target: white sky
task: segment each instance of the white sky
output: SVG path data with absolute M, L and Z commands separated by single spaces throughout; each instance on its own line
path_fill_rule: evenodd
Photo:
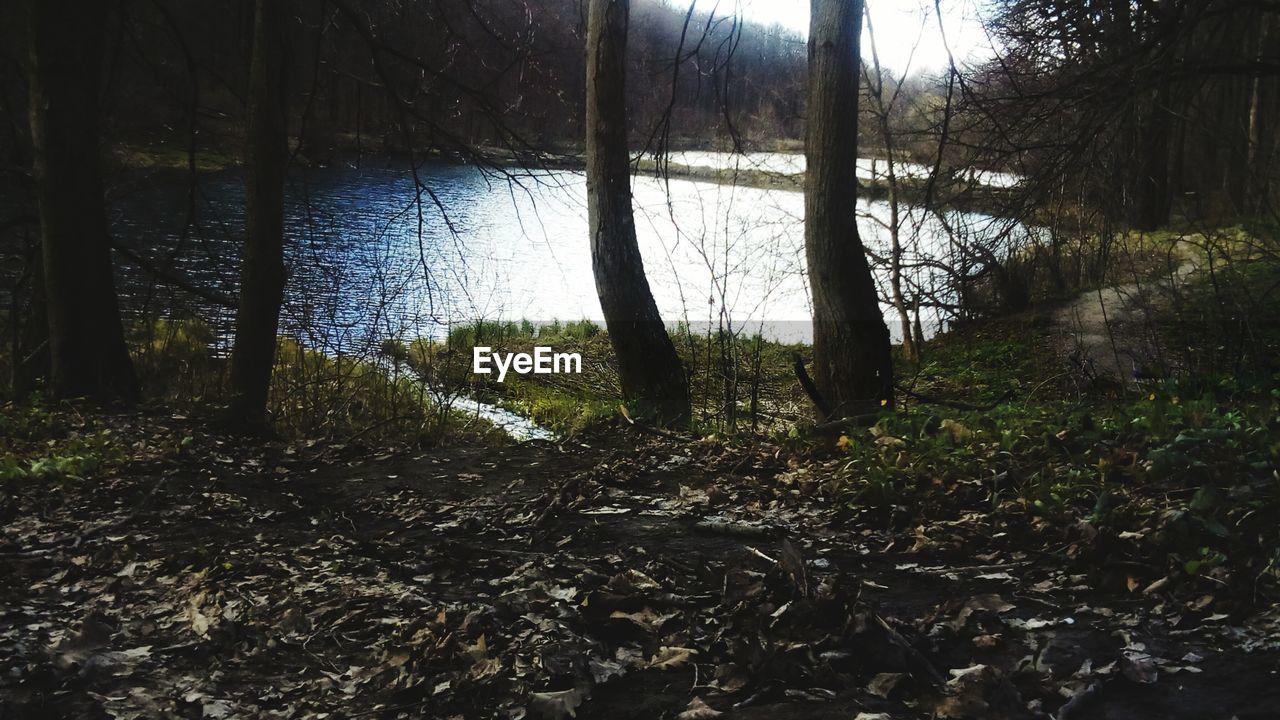
M 876 37 L 876 46 L 881 64 L 898 72 L 946 69 L 948 56 L 939 31 L 933 0 L 866 0 Z M 948 43 L 958 63 L 991 57 L 989 41 L 979 22 L 979 7 L 983 0 L 940 0 Z M 761 23 L 777 23 L 807 34 L 809 18 L 809 0 L 719 0 L 719 12 L 732 11 L 738 3 L 747 18 Z M 863 55 L 870 62 L 870 47 L 864 24 Z M 697 0 L 701 9 L 709 10 L 717 4 L 716 0 Z

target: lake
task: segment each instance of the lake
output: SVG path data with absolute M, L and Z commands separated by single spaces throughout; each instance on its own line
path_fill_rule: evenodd
M 431 162 L 418 167 L 419 191 L 405 159 L 367 158 L 361 165 L 296 170 L 289 183 L 287 217 L 289 284 L 281 331 L 325 352 L 353 352 L 390 337 L 442 336 L 451 326 L 480 318 L 534 321 L 600 319 L 589 254 L 585 181 L 579 171 L 486 173 L 473 166 Z M 637 177 L 634 184 L 637 231 L 647 273 L 665 321 L 760 332 L 770 339 L 805 343 L 811 336 L 809 295 L 803 257 L 803 195 L 798 192 L 739 187 L 690 180 Z M 243 188 L 238 171 L 201 174 L 192 194 L 185 174 L 159 173 L 115 184 L 109 195 L 115 235 L 157 263 L 169 263 L 191 279 L 233 296 L 243 218 Z M 951 232 L 963 232 L 996 246 L 1029 231 L 1006 220 L 950 210 L 942 218 L 911 212 L 902 233 L 910 262 L 924 258 L 950 265 Z M 200 313 L 225 330 L 230 328 L 230 311 L 156 290 L 141 274 L 128 273 L 121 284 L 129 313 L 161 305 Z M 884 201 L 858 201 L 863 242 L 874 252 L 887 253 L 889 205 Z M 701 153 L 674 157 L 673 162 L 721 166 L 748 161 L 790 171 L 803 167 L 803 157 L 768 154 L 765 159 Z M 921 270 L 920 283 L 939 289 L 944 277 Z M 927 333 L 937 331 L 944 319 L 931 312 L 924 319 Z

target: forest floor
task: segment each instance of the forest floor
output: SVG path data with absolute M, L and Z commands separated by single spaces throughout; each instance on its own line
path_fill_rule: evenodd
M 1011 719 L 1280 718 L 1280 389 L 1275 367 L 1280 318 L 1256 315 L 1264 373 L 1254 378 L 1208 372 L 1101 388 L 1059 351 L 1078 335 L 1093 298 L 1102 297 L 1096 363 L 1103 363 L 1114 338 L 1138 336 L 1103 293 L 939 336 L 900 377 L 920 394 L 996 403 L 987 411 L 914 403 L 886 413 L 874 427 L 830 437 L 791 422 L 769 434 L 734 434 L 703 427 L 701 437 L 656 434 L 603 418 L 608 402 L 579 388 L 524 388 L 520 402 L 575 409 L 594 397 L 598 420 L 560 441 L 386 451 L 376 441 L 252 440 L 222 433 L 205 410 L 158 403 L 115 413 L 69 403 L 9 402 L 0 411 L 0 720 L 62 718 L 656 718 Z M 786 347 L 767 350 L 769 389 L 785 402 L 795 393 Z M 1258 265 L 1224 288 L 1276 288 L 1280 266 Z M 1227 326 L 1212 313 L 1177 326 L 1180 335 L 1200 337 Z M 1246 291 L 1232 302 L 1268 310 Z
M 998 476 L 922 483 L 911 500 L 885 504 L 832 502 L 838 456 L 804 460 L 767 441 L 670 440 L 614 428 L 563 442 L 370 455 L 363 448 L 247 441 L 210 433 L 202 420 L 163 413 L 85 414 L 69 410 L 54 417 L 55 431 L 87 437 L 106 429 L 129 458 L 91 480 L 66 476 L 6 484 L 0 541 L 0 714 L 4 718 L 394 718 L 1035 718 L 1272 718 L 1280 716 L 1280 607 L 1266 603 L 1257 578 L 1199 577 L 1172 570 L 1154 536 L 1165 515 L 1159 506 L 1113 525 L 1044 518 L 1019 502 L 998 502 Z M 1153 482 L 1134 492 L 1158 506 L 1178 491 Z

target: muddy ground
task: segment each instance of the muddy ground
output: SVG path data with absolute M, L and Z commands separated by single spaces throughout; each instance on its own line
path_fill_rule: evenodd
M 183 418 L 118 416 L 86 421 L 113 425 L 143 456 L 106 476 L 6 486 L 0 529 L 0 718 L 742 718 L 1280 718 L 1280 612 L 1255 598 L 1175 581 L 1163 558 L 1134 537 L 1106 535 L 1086 526 L 1054 527 L 993 498 L 986 480 L 930 489 L 935 505 L 863 508 L 833 502 L 823 460 L 796 461 L 772 445 L 667 440 L 613 429 L 584 440 L 380 455 L 355 447 L 294 448 L 203 434 L 201 423 Z M 145 451 L 156 436 L 196 438 L 160 449 Z

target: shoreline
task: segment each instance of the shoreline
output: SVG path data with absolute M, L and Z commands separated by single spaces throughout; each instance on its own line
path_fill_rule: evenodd
M 804 192 L 804 173 L 783 173 L 749 167 L 721 168 L 672 162 L 660 163 L 650 155 L 632 159 L 633 176 L 675 179 L 785 192 Z M 526 171 L 583 170 L 586 164 L 580 155 L 556 152 L 520 157 L 508 150 L 481 146 L 471 158 L 438 150 L 416 153 L 417 158 L 428 161 L 473 166 L 483 169 L 519 168 Z M 935 184 L 935 207 L 1007 217 L 1007 208 L 1016 188 L 976 184 L 957 188 L 954 180 L 943 180 Z M 120 169 L 171 171 L 189 171 L 188 149 L 165 145 L 142 145 L 121 142 L 108 151 L 108 162 Z M 334 153 L 322 161 L 309 158 L 301 152 L 294 154 L 295 162 L 304 167 L 323 168 L 364 159 L 404 157 L 409 153 L 395 150 L 359 153 L 345 149 Z M 227 171 L 243 166 L 240 158 L 233 153 L 201 148 L 194 152 L 194 168 L 199 173 Z M 917 206 L 926 191 L 926 183 L 918 178 L 901 177 L 897 179 L 900 201 Z M 891 192 L 890 184 L 883 178 L 871 179 L 859 178 L 859 198 L 887 201 Z M 748 152 L 743 158 L 758 152 L 803 155 L 801 152 L 761 150 Z M 671 152 L 721 152 L 696 149 L 676 149 Z

